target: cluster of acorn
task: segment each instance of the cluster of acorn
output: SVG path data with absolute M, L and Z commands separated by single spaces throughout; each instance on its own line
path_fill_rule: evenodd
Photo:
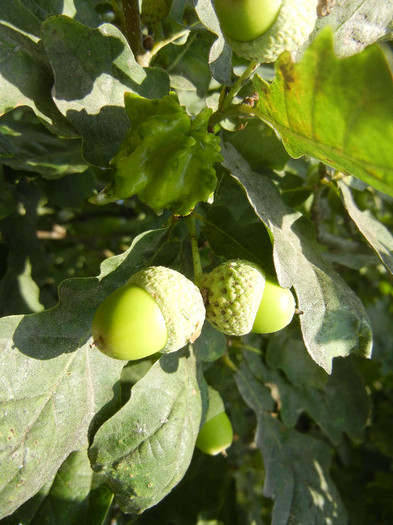
M 95 346 L 108 356 L 123 360 L 140 359 L 159 352 L 165 353 L 175 351 L 196 340 L 200 334 L 205 319 L 218 330 L 230 336 L 241 336 L 250 333 L 271 333 L 279 330 L 291 323 L 295 310 L 295 300 L 290 290 L 280 287 L 276 281 L 267 277 L 261 268 L 245 260 L 232 260 L 222 264 L 209 273 L 200 277 L 195 284 L 179 272 L 160 266 L 147 268 L 133 275 L 125 285 L 109 295 L 98 308 L 93 319 L 92 332 Z M 273 62 L 284 51 L 295 51 L 308 38 L 316 22 L 318 0 L 214 0 L 214 7 L 225 39 L 235 53 L 244 58 L 260 62 Z M 209 386 L 209 408 L 195 445 L 204 452 L 214 455 L 224 451 L 232 443 L 233 429 L 219 394 Z M 144 0 L 143 14 L 147 25 L 158 18 L 166 16 L 171 0 Z
M 94 345 L 107 356 L 122 360 L 134 360 L 143 358 L 159 352 L 166 353 L 176 351 L 198 339 L 205 319 L 218 330 L 228 335 L 239 336 L 251 333 L 270 333 L 282 329 L 291 322 L 295 309 L 295 300 L 290 290 L 283 288 L 275 281 L 267 277 L 261 268 L 245 260 L 232 260 L 223 263 L 207 274 L 203 274 L 195 284 L 179 272 L 162 266 L 153 266 L 134 274 L 125 285 L 111 293 L 99 306 L 94 316 L 92 327 Z M 204 452 L 214 455 L 225 450 L 232 442 L 233 433 L 231 424 L 222 404 L 218 403 L 213 389 L 209 389 L 209 407 L 205 422 L 199 433 L 196 446 Z

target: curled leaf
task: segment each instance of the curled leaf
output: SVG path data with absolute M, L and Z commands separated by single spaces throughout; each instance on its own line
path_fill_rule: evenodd
M 213 164 L 222 160 L 219 141 L 215 135 L 208 133 L 207 126 L 211 110 L 206 108 L 193 118 L 188 115 L 185 110 L 171 94 L 161 99 L 148 99 L 128 92 L 125 96 L 126 111 L 132 123 L 126 137 L 112 163 L 114 167 L 113 178 L 107 187 L 92 200 L 96 204 L 104 204 L 130 197 L 137 194 L 141 201 L 156 210 L 169 208 L 177 215 L 188 215 L 198 202 L 208 200 L 216 186 L 216 176 Z

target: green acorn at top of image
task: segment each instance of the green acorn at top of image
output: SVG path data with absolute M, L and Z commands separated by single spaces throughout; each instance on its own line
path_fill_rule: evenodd
M 247 59 L 263 63 L 274 62 L 282 52 L 287 51 L 292 52 L 297 50 L 307 39 L 314 28 L 317 18 L 317 10 L 318 0 L 214 0 L 214 7 L 225 39 L 236 55 Z
M 96 310 L 92 325 L 93 345 L 110 357 L 122 360 L 134 360 L 143 358 L 159 352 L 166 353 L 176 351 L 199 338 L 205 317 L 205 310 L 201 294 L 193 282 L 177 271 L 161 266 L 152 266 L 133 275 L 126 284 L 108 295 Z
M 274 278 L 266 276 L 264 271 L 257 265 L 248 261 L 238 259 L 224 262 L 207 274 L 202 274 L 197 283 L 203 296 L 206 310 L 206 318 L 213 327 L 227 335 L 240 336 L 250 333 L 271 333 L 282 329 L 290 323 L 294 315 L 296 304 L 292 292 L 288 289 L 281 287 Z

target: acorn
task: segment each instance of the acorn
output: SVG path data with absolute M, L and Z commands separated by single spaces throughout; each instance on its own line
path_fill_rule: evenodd
M 295 52 L 306 41 L 313 30 L 317 19 L 317 10 L 318 0 L 282 0 L 280 7 L 277 0 L 260 0 L 256 2 L 244 0 L 236 0 L 236 3 L 244 7 L 246 20 L 252 29 L 248 35 L 247 27 L 243 35 L 239 37 L 238 32 L 232 30 L 239 17 L 234 17 L 232 24 L 227 16 L 222 15 L 228 11 L 227 0 L 215 0 L 215 9 L 224 37 L 228 44 L 237 55 L 246 59 L 262 63 L 274 62 L 283 51 Z M 258 9 L 258 3 L 266 4 L 270 3 L 274 6 L 268 8 L 267 17 L 267 24 L 263 23 L 265 9 Z M 254 28 L 258 27 L 257 20 L 261 20 L 261 31 L 258 36 Z
M 143 24 L 150 28 L 154 28 L 156 24 L 160 23 L 163 19 L 167 17 L 171 6 L 172 0 L 143 0 L 142 2 L 141 19 Z
M 251 331 L 257 311 L 262 299 L 265 282 L 265 275 L 261 268 L 250 262 L 238 259 L 227 261 L 215 268 L 210 273 L 202 275 L 197 283 L 205 300 L 206 317 L 210 324 L 218 330 L 228 335 L 238 336 L 247 334 Z
M 159 352 L 165 353 L 177 351 L 189 343 L 193 343 L 200 335 L 205 317 L 205 309 L 201 293 L 194 283 L 177 271 L 161 266 L 152 266 L 133 275 L 125 285 L 108 295 L 99 306 L 93 318 L 92 329 L 94 345 L 105 354 L 116 359 L 129 360 L 140 359 Z
M 206 318 L 211 325 L 221 332 L 233 336 L 245 335 L 251 332 L 267 334 L 278 331 L 285 327 L 291 322 L 295 312 L 296 304 L 291 290 L 281 287 L 274 277 L 266 276 L 265 272 L 257 265 L 248 261 L 238 259 L 225 262 L 213 269 L 210 273 L 202 275 L 198 282 L 206 306 Z
M 204 453 L 214 456 L 220 454 L 226 455 L 226 449 L 231 446 L 233 439 L 233 430 L 231 422 L 225 410 L 223 401 L 219 393 L 209 385 L 208 388 L 208 394 L 209 404 L 205 419 L 199 431 L 196 442 L 196 447 Z

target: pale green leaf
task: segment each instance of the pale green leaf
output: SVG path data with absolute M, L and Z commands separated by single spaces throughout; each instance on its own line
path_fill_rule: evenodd
M 365 238 L 375 251 L 390 272 L 393 273 L 393 236 L 388 229 L 367 211 L 361 211 L 357 206 L 351 192 L 344 180 L 338 181 L 338 186 L 341 192 L 344 204 L 350 216 Z
M 40 41 L 40 22 L 37 17 L 18 0 L 1 0 L 0 5 L 0 115 L 19 106 L 30 106 L 40 119 L 53 131 L 63 136 L 76 137 L 76 132 L 61 114 L 54 104 L 51 94 L 51 89 L 53 82 L 53 75 Z
M 48 482 L 35 496 L 19 507 L 15 513 L 1 521 L 2 525 L 14 525 L 18 523 L 25 525 L 86 525 L 90 524 L 99 525 L 103 523 L 109 507 L 112 503 L 113 495 L 108 486 L 100 483 L 96 474 L 92 471 L 86 450 L 72 452 L 60 467 L 54 479 Z
M 93 468 L 108 480 L 122 510 L 127 513 L 140 513 L 161 501 L 182 479 L 191 461 L 202 415 L 202 401 L 195 355 L 191 348 L 163 356 L 132 389 L 130 401 L 98 430 L 90 451 Z
M 280 420 L 271 414 L 272 399 L 268 389 L 255 376 L 259 371 L 254 362 L 252 370 L 244 361 L 236 376 L 237 384 L 244 399 L 257 416 L 257 429 L 255 441 L 262 454 L 266 472 L 264 487 L 264 495 L 274 499 L 274 505 L 271 525 L 325 523 L 331 523 L 337 525 L 347 525 L 346 513 L 338 492 L 331 479 L 329 472 L 331 458 L 330 447 L 321 440 L 285 427 Z
M 32 520 L 31 525 L 50 524 L 66 523 L 70 525 L 77 525 L 85 523 L 89 501 L 89 494 L 92 487 L 93 473 L 85 450 L 72 453 L 60 467 L 52 484 L 50 491 Z
M 284 204 L 276 187 L 268 178 L 252 172 L 247 164 L 231 145 L 226 145 L 222 150 L 225 166 L 230 172 L 243 186 L 250 202 L 256 213 L 270 231 L 274 240 L 273 251 L 273 258 L 278 279 L 281 285 L 289 288 L 293 286 L 297 296 L 298 307 L 302 312 L 299 318 L 306 347 L 312 358 L 329 373 L 332 369 L 332 361 L 334 357 L 345 356 L 352 353 L 362 356 L 370 356 L 372 343 L 371 326 L 366 312 L 358 297 L 342 279 L 318 253 L 311 226 L 300 214 Z
M 196 12 L 203 25 L 218 36 L 210 49 L 209 60 L 209 64 L 213 77 L 222 84 L 229 85 L 232 83 L 232 69 L 231 65 L 232 59 L 232 52 L 222 35 L 218 19 L 214 10 L 213 3 L 209 0 L 198 0 L 196 3 Z
M 331 8 L 327 10 L 328 16 L 321 17 L 317 22 L 314 34 L 318 34 L 319 31 L 328 25 L 332 28 L 334 36 L 334 45 L 336 53 L 340 56 L 348 56 L 360 52 L 367 46 L 377 41 L 387 38 L 392 34 L 393 28 L 393 3 L 389 0 L 341 0 L 335 0 L 335 2 L 330 4 Z
M 71 279 L 63 282 L 59 290 L 59 303 L 56 307 L 34 315 L 5 317 L 0 319 L 0 418 L 2 422 L 0 438 L 0 500 L 1 518 L 10 514 L 25 501 L 34 495 L 47 481 L 54 477 L 59 467 L 70 453 L 87 445 L 89 434 L 106 419 L 113 404 L 119 404 L 119 388 L 114 386 L 119 377 L 125 362 L 109 358 L 91 346 L 91 324 L 94 313 L 99 303 L 112 291 L 126 282 L 131 274 L 144 265 L 165 236 L 165 229 L 145 233 L 135 239 L 130 249 L 123 254 L 106 260 L 101 266 L 101 275 L 97 278 Z

